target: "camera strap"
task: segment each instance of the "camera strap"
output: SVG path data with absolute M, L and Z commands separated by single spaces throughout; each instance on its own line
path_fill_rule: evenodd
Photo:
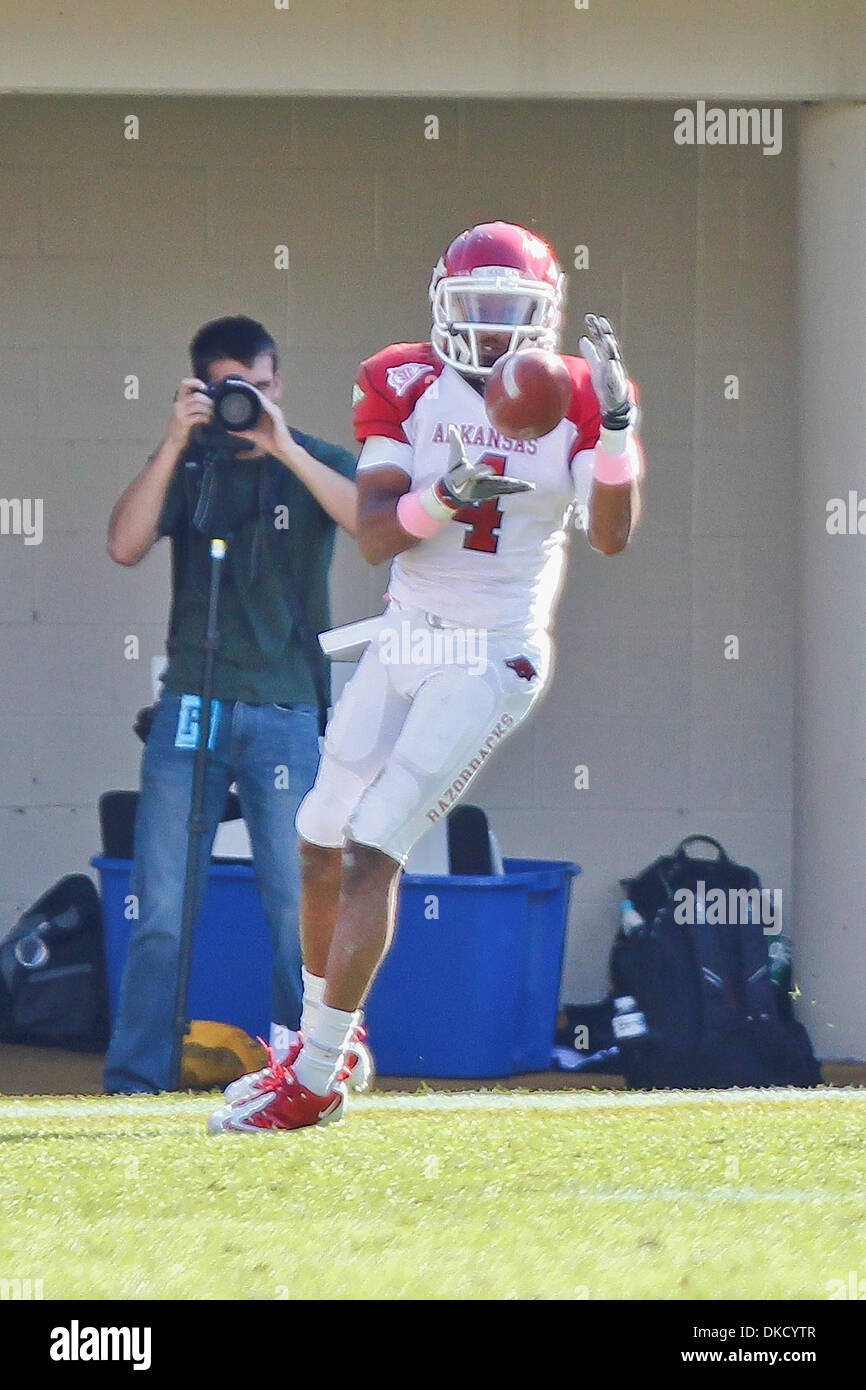
M 196 440 L 185 456 L 183 472 L 188 512 L 192 527 L 208 538 L 228 538 L 240 523 L 248 518 L 237 516 L 226 501 L 221 483 L 225 466 L 230 466 L 233 454 L 240 452 L 246 441 L 237 442 L 228 438 L 218 445 Z

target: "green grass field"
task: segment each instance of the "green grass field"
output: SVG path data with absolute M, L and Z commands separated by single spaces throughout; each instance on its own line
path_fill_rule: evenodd
M 345 1120 L 328 1128 L 281 1135 L 207 1136 L 203 1121 L 215 1098 L 9 1098 L 0 1102 L 0 1279 L 43 1279 L 43 1298 L 638 1299 L 827 1299 L 829 1281 L 866 1273 L 866 1090 L 633 1096 L 618 1092 L 470 1093 L 355 1098 Z

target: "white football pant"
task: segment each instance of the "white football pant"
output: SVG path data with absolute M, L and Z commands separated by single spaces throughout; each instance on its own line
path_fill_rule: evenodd
M 480 769 L 526 716 L 544 690 L 550 670 L 550 639 L 545 635 L 533 638 L 457 627 L 417 610 L 401 608 L 390 603 L 377 636 L 366 649 L 329 722 L 317 780 L 299 808 L 296 824 L 300 837 L 324 847 L 340 847 L 346 838 L 379 849 L 402 864 L 422 834 L 457 804 Z

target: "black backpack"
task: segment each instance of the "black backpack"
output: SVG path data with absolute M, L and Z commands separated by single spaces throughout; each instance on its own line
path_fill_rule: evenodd
M 632 995 L 648 1022 L 645 1036 L 620 1039 L 621 1067 L 630 1086 L 638 1088 L 716 1088 L 786 1085 L 811 1088 L 821 1082 L 820 1069 L 804 1027 L 794 1019 L 791 1001 L 790 952 L 786 937 L 765 933 L 761 910 L 735 911 L 734 919 L 718 923 L 705 921 L 708 912 L 685 913 L 675 894 L 683 888 L 696 895 L 702 880 L 706 897 L 721 888 L 730 904 L 729 890 L 762 890 L 756 871 L 732 861 L 718 842 L 705 834 L 688 836 L 671 855 L 661 856 L 637 877 L 620 882 L 644 921 L 629 931 L 621 927 L 611 953 L 611 999 Z M 714 859 L 695 858 L 686 851 L 693 842 L 707 842 L 718 851 Z
M 109 1032 L 107 984 L 100 899 L 92 881 L 87 875 L 72 875 L 62 879 L 33 905 L 0 939 L 0 1042 L 64 1048 L 82 1051 L 100 1051 L 107 1047 Z

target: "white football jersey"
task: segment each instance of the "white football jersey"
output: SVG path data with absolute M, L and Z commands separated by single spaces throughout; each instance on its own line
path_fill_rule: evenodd
M 483 397 L 456 369 L 440 361 L 427 343 L 393 346 L 362 364 L 355 395 L 355 430 L 360 440 L 383 435 L 398 444 L 389 460 L 409 472 L 414 488 L 426 488 L 445 473 L 449 453 L 448 426 L 459 428 L 468 459 L 490 463 L 499 472 L 534 483 L 536 490 L 495 499 L 460 512 L 434 536 L 393 558 L 388 592 L 400 606 L 421 609 L 448 620 L 481 629 L 529 633 L 549 629 L 562 580 L 568 524 L 575 505 L 587 504 L 592 478 L 593 453 L 600 422 L 587 364 L 581 358 L 565 358 L 575 387 L 567 416 L 548 435 L 527 442 L 499 435 L 487 416 Z M 359 469 L 368 466 L 362 450 Z

